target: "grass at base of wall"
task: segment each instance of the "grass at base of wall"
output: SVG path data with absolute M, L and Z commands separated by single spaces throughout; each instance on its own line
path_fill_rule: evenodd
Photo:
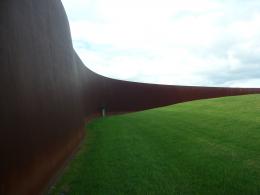
M 196 101 L 134 113 L 97 119 L 87 125 L 87 136 L 81 149 L 67 168 L 62 178 L 51 190 L 51 194 L 98 194 L 102 195 L 115 194 L 260 194 L 260 95 L 249 95 Z

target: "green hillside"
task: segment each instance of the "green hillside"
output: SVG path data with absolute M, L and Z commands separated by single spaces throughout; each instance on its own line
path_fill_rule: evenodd
M 102 195 L 113 194 L 213 194 L 260 194 L 260 95 L 247 95 L 189 102 L 146 111 L 97 119 L 86 126 L 86 138 L 81 149 L 69 166 L 56 186 L 52 188 L 52 194 L 98 194 Z

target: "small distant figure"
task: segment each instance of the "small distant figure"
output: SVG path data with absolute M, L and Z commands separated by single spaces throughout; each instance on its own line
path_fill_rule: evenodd
M 101 109 L 102 117 L 105 117 L 106 115 L 106 110 L 105 106 L 102 106 Z

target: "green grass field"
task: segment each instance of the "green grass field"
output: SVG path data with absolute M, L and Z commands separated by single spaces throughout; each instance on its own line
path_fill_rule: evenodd
M 51 190 L 51 194 L 96 194 L 100 195 L 115 194 L 196 194 L 260 194 L 260 95 L 249 95 L 196 101 L 134 113 L 97 119 L 88 124 L 86 128 L 86 138 L 81 149 L 67 168 L 63 176 Z

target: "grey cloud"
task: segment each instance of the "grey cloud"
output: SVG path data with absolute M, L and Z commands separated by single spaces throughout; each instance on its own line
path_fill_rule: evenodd
M 230 69 L 225 69 L 220 72 L 211 72 L 206 74 L 208 75 L 205 75 L 205 78 L 210 81 L 213 85 L 217 85 L 217 86 L 236 81 L 242 80 L 259 79 L 260 77 L 260 71 L 259 66 L 260 68 L 260 62 L 258 66 L 250 64 L 234 70 Z

